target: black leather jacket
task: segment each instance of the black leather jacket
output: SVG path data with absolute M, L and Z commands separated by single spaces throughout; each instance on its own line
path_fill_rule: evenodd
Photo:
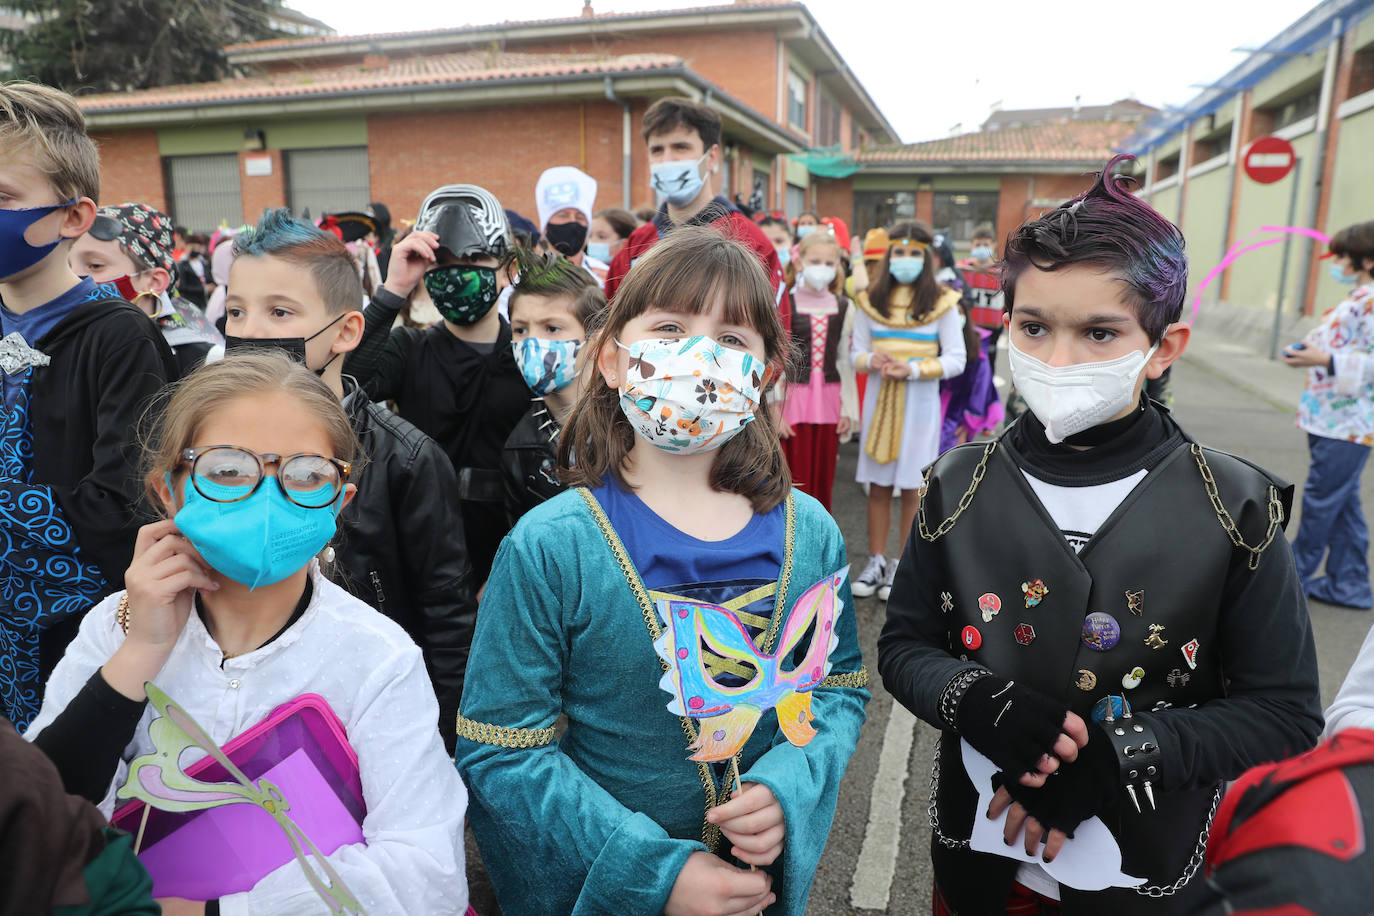
M 369 400 L 361 388 L 347 378 L 345 408 L 369 461 L 354 480 L 358 494 L 339 516 L 340 535 L 332 577 L 351 593 L 400 624 L 421 648 L 439 702 L 441 735 L 450 754 L 456 739 L 455 722 L 476 617 L 476 604 L 459 503 L 457 479 L 448 457 L 434 441 L 403 419 Z
M 557 447 L 561 428 L 548 410 L 543 398 L 535 398 L 530 409 L 519 422 L 506 441 L 501 459 L 506 511 L 512 527 L 526 512 L 566 489 L 558 477 Z

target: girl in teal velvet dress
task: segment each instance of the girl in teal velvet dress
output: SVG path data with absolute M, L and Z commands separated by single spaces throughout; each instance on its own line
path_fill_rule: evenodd
M 677 228 L 636 263 L 616 296 L 604 327 L 590 343 L 595 375 L 571 416 L 559 447 L 568 490 L 526 514 L 502 544 L 481 606 L 458 727 L 457 764 L 471 790 L 470 820 L 504 914 L 802 914 L 834 814 L 838 787 L 857 742 L 868 698 L 841 535 L 828 511 L 792 487 L 765 395 L 789 355 L 772 291 L 751 250 L 709 229 Z M 795 676 L 823 624 L 806 625 L 802 598 L 822 581 L 836 586 L 830 652 L 804 702 L 811 716 L 787 704 L 788 735 L 768 709 L 733 741 L 719 722 L 737 721 L 743 702 L 728 715 L 704 719 L 699 696 L 671 695 L 670 659 L 697 651 L 715 696 L 753 696 L 763 683 Z M 742 639 L 733 651 L 710 639 L 659 654 L 669 601 L 695 602 L 732 612 Z

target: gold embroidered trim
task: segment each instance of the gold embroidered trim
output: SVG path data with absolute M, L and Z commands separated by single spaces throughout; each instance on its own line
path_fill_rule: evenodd
M 553 726 L 539 729 L 513 728 L 475 721 L 459 715 L 456 721 L 456 731 L 458 736 L 474 742 L 508 748 L 533 748 L 548 745 L 554 740 L 555 730 Z
M 116 621 L 121 628 L 123 633 L 127 635 L 129 629 L 130 609 L 129 597 L 126 591 L 121 597 L 117 608 L 116 617 Z
M 652 640 L 657 640 L 663 632 L 650 596 L 616 532 L 593 494 L 585 487 L 577 487 L 576 491 L 586 504 L 611 551 L 640 607 L 641 613 Z M 785 544 L 783 565 L 777 585 L 777 597 L 772 623 L 766 635 L 764 651 L 769 652 L 776 639 L 785 607 L 785 600 L 791 577 L 795 538 L 795 502 L 790 493 L 785 501 Z M 725 800 L 718 797 L 710 763 L 698 762 L 697 767 L 705 798 L 705 812 L 709 811 Z M 702 841 L 713 854 L 720 845 L 721 836 L 719 826 L 703 820 Z M 679 721 L 690 743 L 696 743 L 698 732 L 695 720 L 683 715 Z M 735 773 L 740 773 L 740 754 L 731 758 Z M 660 658 L 659 662 L 664 671 L 668 671 L 668 664 Z
M 793 495 L 789 493 L 785 502 L 785 535 L 783 564 L 778 582 L 777 594 L 772 621 L 762 648 L 765 653 L 771 654 L 774 650 L 786 607 L 786 600 L 792 574 L 795 542 L 796 513 Z
M 869 676 L 866 666 L 861 666 L 860 670 L 829 675 L 817 687 L 831 687 L 860 688 L 867 687 L 869 682 Z

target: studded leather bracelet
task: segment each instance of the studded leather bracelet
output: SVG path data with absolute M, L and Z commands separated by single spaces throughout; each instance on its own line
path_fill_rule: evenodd
M 960 670 L 943 688 L 938 705 L 940 718 L 947 728 L 955 729 L 955 715 L 960 702 L 972 684 L 982 678 L 993 674 L 988 669 L 980 667 L 971 667 Z
M 1115 749 L 1118 760 L 1122 785 L 1138 813 L 1142 812 L 1141 798 L 1142 794 L 1152 810 L 1156 810 L 1154 787 L 1159 778 L 1162 761 L 1162 754 L 1155 731 L 1148 721 L 1134 716 L 1123 696 L 1123 710 L 1120 716 L 1113 716 L 1111 701 L 1109 697 L 1107 713 L 1101 725 Z

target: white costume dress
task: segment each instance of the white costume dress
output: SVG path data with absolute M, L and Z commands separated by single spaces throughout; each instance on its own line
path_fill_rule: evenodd
M 861 446 L 856 475 L 857 482 L 914 490 L 923 483 L 922 470 L 937 457 L 941 425 L 940 379 L 957 376 L 965 370 L 966 356 L 957 292 L 944 290 L 931 312 L 919 324 L 909 317 L 909 304 L 902 304 L 900 293 L 910 288 L 899 286 L 894 294 L 893 318 L 884 318 L 861 292 L 855 299 L 859 309 L 855 317 L 852 342 L 852 357 L 856 372 L 866 372 L 873 354 L 883 352 L 911 365 L 914 374 L 906 380 L 884 380 L 880 373 L 869 373 L 864 401 Z

